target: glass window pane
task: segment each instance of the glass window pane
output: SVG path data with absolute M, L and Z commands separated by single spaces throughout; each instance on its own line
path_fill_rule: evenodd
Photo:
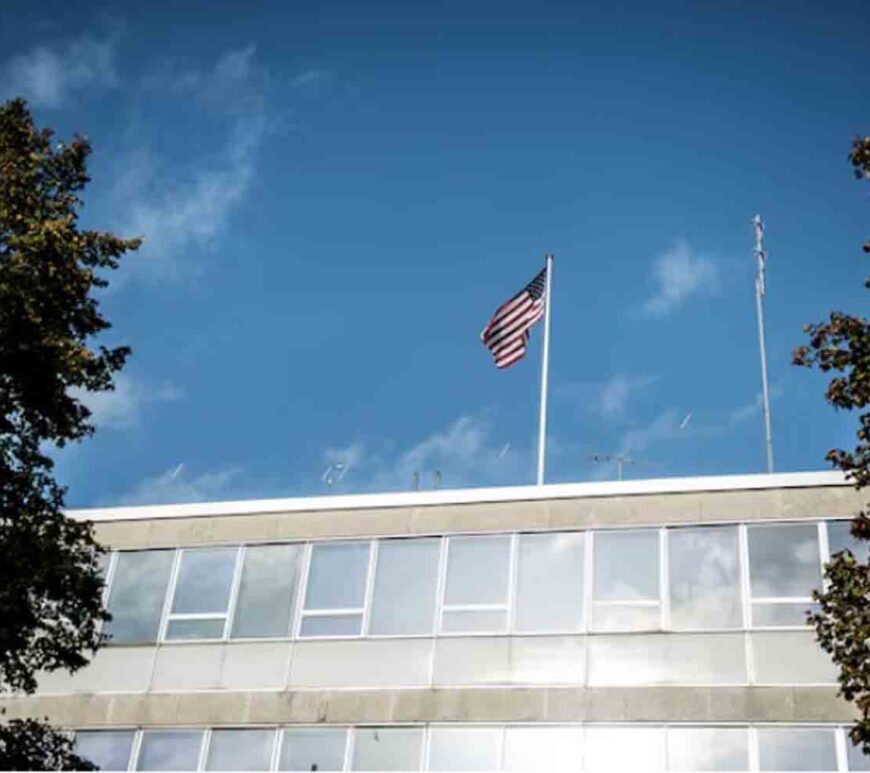
M 343 728 L 322 727 L 324 728 L 284 728 L 279 765 L 279 771 L 343 771 L 347 730 Z
M 374 634 L 419 634 L 432 632 L 434 623 L 434 612 L 441 540 L 436 539 L 410 539 L 406 540 L 383 540 L 378 547 L 377 564 L 370 632 Z
M 80 731 L 75 733 L 75 749 L 76 753 L 93 763 L 102 771 L 127 771 L 134 733 L 131 729 L 119 731 Z
M 598 632 L 603 631 L 631 631 L 644 630 L 649 631 L 661 629 L 660 604 L 648 605 L 593 603 L 591 629 Z
M 507 602 L 510 543 L 510 537 L 503 535 L 476 537 L 451 537 L 448 541 L 448 554 L 447 583 L 445 603 L 449 605 L 482 604 L 499 604 Z
M 518 631 L 574 631 L 582 629 L 583 616 L 584 533 L 559 533 L 555 534 L 526 534 L 519 537 L 515 622 Z
M 301 636 L 353 636 L 361 634 L 362 614 L 351 614 L 353 615 L 307 616 L 303 618 L 301 629 Z
M 143 731 L 137 767 L 137 770 L 163 771 L 164 770 L 193 771 L 197 768 L 203 732 L 198 730 L 192 731 Z
M 809 597 L 813 589 L 820 587 L 821 578 L 817 528 L 815 524 L 777 524 L 773 525 L 752 525 L 748 529 L 751 597 Z
M 801 770 L 822 771 L 832 771 L 837 770 L 834 730 L 817 728 L 758 728 L 759 768 L 766 771 L 797 771 Z
M 849 737 L 848 730 L 845 730 L 845 742 L 847 749 L 848 770 L 853 771 L 870 771 L 870 755 L 865 755 L 860 746 L 853 745 Z
M 459 633 L 464 632 L 501 632 L 506 630 L 508 621 L 507 611 L 495 610 L 456 610 L 443 612 L 442 629 L 445 632 Z
M 818 611 L 818 605 L 807 602 L 794 604 L 790 603 L 752 603 L 752 622 L 754 626 L 798 626 L 807 624 L 806 615 L 808 611 Z
M 585 771 L 659 771 L 664 770 L 663 739 L 664 728 L 595 727 L 587 727 L 585 731 L 584 748 Z
M 502 770 L 513 771 L 557 771 L 580 770 L 582 766 L 582 729 L 578 727 L 514 727 L 508 726 L 505 731 L 504 753 Z
M 736 771 L 749 769 L 748 742 L 748 731 L 744 728 L 678 728 L 672 727 L 667 730 L 667 769 L 671 771 Z
M 302 553 L 301 545 L 286 544 L 282 545 L 266 545 L 246 548 L 236 607 L 232 634 L 234 638 L 253 637 L 275 637 L 288 636 Z
M 215 729 L 211 733 L 206 769 L 214 771 L 266 771 L 270 769 L 272 750 L 276 731 L 271 729 Z
M 317 544 L 313 546 L 309 574 L 305 609 L 363 608 L 370 547 L 368 541 L 355 543 Z
M 218 549 L 203 549 L 185 550 L 182 555 L 181 563 L 172 610 L 173 613 L 224 613 L 227 609 L 237 553 L 237 548 L 220 548 Z
M 498 771 L 500 762 L 501 728 L 485 727 L 487 728 L 430 728 L 429 770 L 436 771 Z
M 157 638 L 174 552 L 170 550 L 119 552 L 107 608 L 114 618 L 106 626 L 105 630 L 115 642 L 153 642 Z
M 851 521 L 845 520 L 841 521 L 827 521 L 829 549 L 831 556 L 845 549 L 851 550 L 852 554 L 863 561 L 867 560 L 868 547 L 870 547 L 870 543 L 864 542 L 853 537 L 850 531 Z
M 192 619 L 170 620 L 167 629 L 166 638 L 170 640 L 201 639 L 217 639 L 222 638 L 225 624 L 225 620 L 222 618 L 202 620 Z
M 410 771 L 420 770 L 423 735 L 423 728 L 358 728 L 355 732 L 352 770 L 357 771 L 403 770 Z
M 667 533 L 668 544 L 671 621 L 673 628 L 721 628 L 742 626 L 741 600 L 739 584 L 738 535 L 736 527 L 717 527 L 671 529 Z
M 605 600 L 659 599 L 659 536 L 657 531 L 650 530 L 618 532 L 599 532 L 594 534 L 594 599 Z

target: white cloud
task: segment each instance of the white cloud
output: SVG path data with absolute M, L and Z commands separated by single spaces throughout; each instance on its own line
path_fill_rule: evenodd
M 144 479 L 128 493 L 120 497 L 118 504 L 125 505 L 156 504 L 209 501 L 232 496 L 231 486 L 241 472 L 241 468 L 229 467 L 192 476 L 181 463 L 157 475 Z
M 169 382 L 153 385 L 138 380 L 124 373 L 115 376 L 115 390 L 105 392 L 87 392 L 77 389 L 71 390 L 74 396 L 82 402 L 92 413 L 91 419 L 97 428 L 124 429 L 136 426 L 141 420 L 143 410 L 146 404 L 176 401 L 183 397 L 183 391 Z
M 650 376 L 632 377 L 621 374 L 617 374 L 606 382 L 599 389 L 597 408 L 603 416 L 610 418 L 622 417 L 626 412 L 629 401 L 633 395 L 648 386 L 656 382 L 659 378 Z
M 653 316 L 662 316 L 672 311 L 693 295 L 715 293 L 718 288 L 720 275 L 718 266 L 711 258 L 695 254 L 686 242 L 681 240 L 677 242 L 674 248 L 659 256 L 653 261 L 652 276 L 655 287 L 653 294 L 642 306 L 644 313 Z
M 56 108 L 62 106 L 74 92 L 96 87 L 107 88 L 116 86 L 118 82 L 115 61 L 117 46 L 117 35 L 111 34 L 101 38 L 90 35 L 83 35 L 58 45 L 40 45 L 28 52 L 11 58 L 0 70 L 0 89 L 7 97 L 22 96 L 38 107 Z
M 192 145 L 192 159 L 186 163 L 169 163 L 139 142 L 117 166 L 124 171 L 116 183 L 113 200 L 125 202 L 117 219 L 116 231 L 127 236 L 142 235 L 145 241 L 138 253 L 125 261 L 119 280 L 137 276 L 158 281 L 182 277 L 197 270 L 197 254 L 210 248 L 225 230 L 233 213 L 245 199 L 254 180 L 258 151 L 267 133 L 268 123 L 261 85 L 261 74 L 254 62 L 254 47 L 227 51 L 210 70 L 168 74 L 145 82 L 154 92 L 163 93 L 161 87 L 180 95 L 185 103 L 203 111 L 213 126 L 226 127 L 218 152 L 211 154 Z
M 440 473 L 441 485 L 447 488 L 481 485 L 513 484 L 530 482 L 533 471 L 531 454 L 526 450 L 513 447 L 503 439 L 499 439 L 489 420 L 479 416 L 462 416 L 450 425 L 399 451 L 378 453 L 367 444 L 356 442 L 344 447 L 327 449 L 323 460 L 327 464 L 338 461 L 348 463 L 348 472 L 342 482 L 342 490 L 408 490 L 412 487 L 415 474 L 419 475 L 420 488 L 431 488 L 435 483 L 436 473 Z
M 736 407 L 729 411 L 727 418 L 727 425 L 731 427 L 761 414 L 763 402 L 763 395 L 759 391 L 752 402 Z M 783 395 L 783 389 L 777 385 L 773 385 L 769 390 L 770 401 L 774 401 Z
M 317 68 L 310 68 L 299 73 L 291 79 L 290 83 L 293 87 L 300 88 L 309 88 L 319 86 L 330 80 L 332 75 L 329 70 Z

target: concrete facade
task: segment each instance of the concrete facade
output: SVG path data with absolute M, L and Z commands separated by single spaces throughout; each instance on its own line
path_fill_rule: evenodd
M 766 630 L 679 632 L 674 631 L 578 634 L 368 637 L 307 640 L 292 636 L 259 641 L 158 642 L 150 646 L 108 646 L 82 673 L 46 675 L 36 696 L 4 698 L 8 716 L 45 716 L 58 725 L 74 728 L 233 727 L 294 724 L 382 724 L 475 722 L 848 723 L 856 716 L 853 707 L 837 697 L 834 669 L 806 629 Z M 560 486 L 487 492 L 425 492 L 418 494 L 355 497 L 72 512 L 72 517 L 94 520 L 99 541 L 117 551 L 299 541 L 612 529 L 793 521 L 812 523 L 851 517 L 863 504 L 856 491 L 833 473 L 804 474 Z M 797 663 L 783 662 L 782 652 L 790 653 Z

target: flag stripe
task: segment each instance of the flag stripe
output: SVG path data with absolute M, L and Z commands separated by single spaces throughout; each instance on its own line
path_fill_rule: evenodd
M 516 295 L 497 309 L 495 313 L 480 335 L 482 342 L 492 353 L 496 367 L 502 369 L 510 366 L 524 357 L 528 348 L 529 329 L 544 316 L 546 297 L 546 276 L 547 272 L 546 268 L 535 276 L 531 282 Z

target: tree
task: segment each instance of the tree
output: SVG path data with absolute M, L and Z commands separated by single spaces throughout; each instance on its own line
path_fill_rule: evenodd
M 809 622 L 814 626 L 819 644 L 828 652 L 839 669 L 840 694 L 859 708 L 860 716 L 850 730 L 851 741 L 870 755 L 870 563 L 867 550 L 862 548 L 857 557 L 848 549 L 835 554 L 826 566 L 824 590 L 814 593 L 820 611 L 809 615 Z M 858 442 L 853 451 L 834 449 L 829 451 L 826 458 L 846 473 L 860 491 L 870 485 L 870 320 L 834 311 L 826 322 L 804 327 L 809 336 L 809 344 L 794 349 L 793 364 L 837 372 L 828 385 L 826 397 L 835 409 L 859 410 Z M 870 180 L 870 137 L 854 139 L 850 158 L 857 178 Z M 851 534 L 864 545 L 870 540 L 870 512 L 865 509 L 857 514 L 851 525 Z M 870 254 L 870 240 L 862 248 Z M 865 281 L 865 287 L 870 289 L 870 276 Z
M 91 524 L 72 521 L 63 514 L 65 490 L 53 479 L 53 463 L 44 449 L 82 439 L 93 432 L 89 411 L 79 400 L 80 393 L 113 389 L 112 375 L 124 365 L 129 348 L 92 348 L 93 338 L 110 327 L 92 293 L 108 283 L 104 275 L 118 266 L 118 258 L 141 243 L 78 227 L 79 195 L 89 180 L 85 163 L 92 148 L 84 137 L 53 145 L 51 130 L 36 128 L 25 101 L 18 99 L 0 105 L 0 691 L 34 692 L 39 672 L 64 668 L 72 672 L 85 665 L 101 643 L 100 624 L 109 617 L 102 608 L 101 548 L 95 542 Z M 36 720 L 0 724 L 0 769 L 79 768 L 87 764 L 73 754 L 68 738 Z

